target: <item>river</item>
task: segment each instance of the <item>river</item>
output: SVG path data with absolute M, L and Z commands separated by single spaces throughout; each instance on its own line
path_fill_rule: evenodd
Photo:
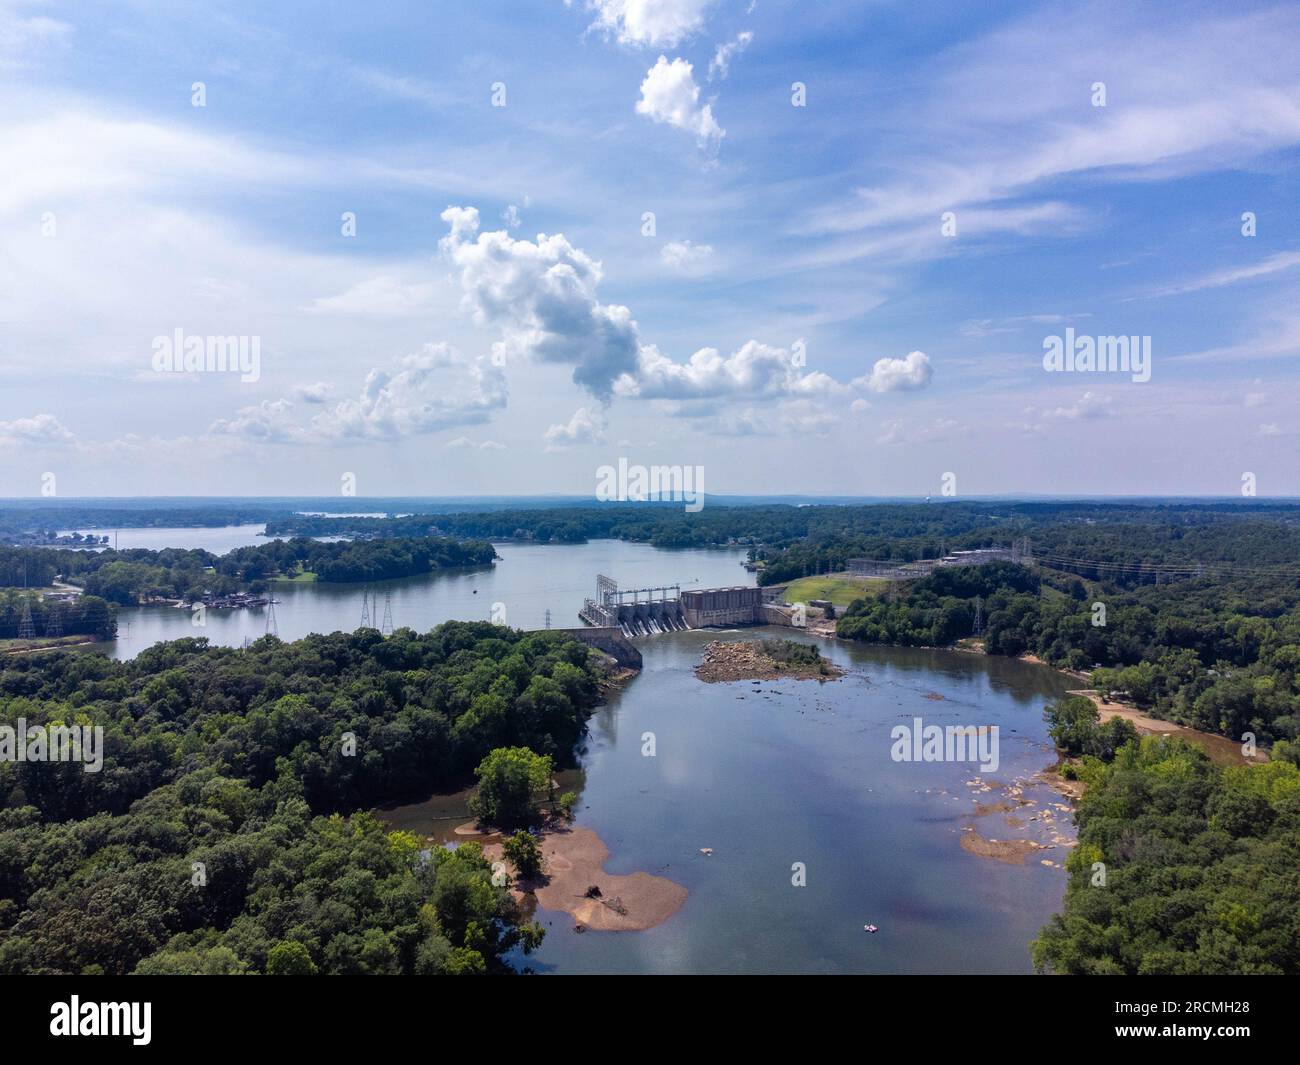
M 704 684 L 692 671 L 709 640 L 755 635 L 681 632 L 639 640 L 645 669 L 593 716 L 582 762 L 578 823 L 596 830 L 611 852 L 610 873 L 648 872 L 674 880 L 690 891 L 680 912 L 646 932 L 575 932 L 568 914 L 537 911 L 549 934 L 539 952 L 519 962 L 543 972 L 1024 973 L 1030 971 L 1027 943 L 1060 904 L 1065 887 L 1065 845 L 1037 851 L 1016 865 L 964 850 L 961 838 L 973 832 L 992 841 L 1026 836 L 1049 821 L 1069 834 L 1061 799 L 1032 777 L 1054 759 L 1042 719 L 1043 704 L 1072 686 L 1067 678 L 1040 665 L 956 652 L 858 646 L 820 639 L 817 646 L 848 671 L 842 680 Z M 364 593 L 377 625 L 389 595 L 393 623 L 422 631 L 448 619 L 489 619 L 496 603 L 513 627 L 542 628 L 548 608 L 554 627 L 575 627 L 581 599 L 594 594 L 596 573 L 608 574 L 625 588 L 680 583 L 684 588 L 752 584 L 741 550 L 664 550 L 614 540 L 580 545 L 501 544 L 495 566 L 369 585 L 276 584 L 276 621 L 282 639 L 359 626 Z M 195 628 L 187 611 L 153 607 L 120 610 L 121 638 L 106 650 L 125 659 L 157 640 L 198 634 L 232 647 L 266 632 L 265 610 L 208 611 L 205 627 Z M 890 729 L 917 719 L 940 725 L 998 725 L 1000 767 L 988 773 L 969 763 L 893 761 Z M 436 797 L 431 803 L 386 814 L 397 823 L 440 838 L 456 820 L 432 821 L 429 811 L 453 816 L 464 797 Z M 976 814 L 1005 798 L 1015 809 Z M 655 755 L 643 756 L 646 733 L 654 733 Z M 793 885 L 801 862 L 807 886 Z

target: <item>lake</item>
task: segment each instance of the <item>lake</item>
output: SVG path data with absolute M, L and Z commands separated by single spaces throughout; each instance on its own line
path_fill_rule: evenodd
M 745 549 L 662 549 L 610 539 L 578 545 L 543 545 L 509 542 L 495 544 L 501 559 L 491 567 L 433 573 L 412 578 L 363 584 L 311 583 L 274 583 L 275 617 L 280 638 L 294 640 L 310 633 L 356 629 L 361 623 L 364 597 L 370 605 L 371 622 L 376 628 L 382 623 L 385 596 L 391 597 L 392 623 L 424 631 L 448 620 L 491 620 L 494 604 L 500 604 L 496 615 L 511 627 L 544 628 L 549 609 L 553 628 L 579 627 L 578 613 L 584 598 L 596 596 L 596 574 L 605 573 L 626 588 L 680 584 L 683 588 L 752 585 L 755 577 L 743 568 Z M 155 606 L 118 609 L 119 639 L 101 647 L 114 658 L 129 659 L 157 641 L 203 635 L 216 645 L 237 646 L 267 633 L 267 609 L 207 610 L 204 627 L 194 627 L 189 610 Z M 230 541 L 226 551 L 242 544 L 234 542 L 260 526 L 242 526 L 225 529 L 132 530 L 151 541 L 130 546 L 193 547 Z

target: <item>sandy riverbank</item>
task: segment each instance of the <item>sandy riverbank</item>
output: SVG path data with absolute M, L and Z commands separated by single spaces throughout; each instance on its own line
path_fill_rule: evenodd
M 598 835 L 587 827 L 566 825 L 545 828 L 540 839 L 545 871 L 539 879 L 517 882 L 513 891 L 521 900 L 531 894 L 543 908 L 569 913 L 582 928 L 599 931 L 639 931 L 660 925 L 679 910 L 689 893 L 686 888 L 666 878 L 639 871 L 629 874 L 610 874 L 603 869 L 610 852 Z M 501 842 L 487 842 L 483 852 L 490 861 L 504 860 Z M 599 888 L 599 896 L 588 897 L 591 887 Z
M 1071 690 L 1069 694 L 1088 698 L 1096 705 L 1102 722 L 1118 717 L 1131 722 L 1141 733 L 1176 736 L 1203 750 L 1211 759 L 1220 764 L 1257 764 L 1269 761 L 1269 755 L 1259 750 L 1252 758 L 1245 755 L 1240 744 L 1224 736 L 1208 733 L 1152 716 L 1130 705 L 1105 700 L 1097 691 L 1087 688 Z M 1067 673 L 1066 675 L 1077 679 L 1077 674 Z

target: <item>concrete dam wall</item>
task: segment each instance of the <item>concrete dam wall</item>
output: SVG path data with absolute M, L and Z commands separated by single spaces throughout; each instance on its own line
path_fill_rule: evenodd
M 602 576 L 598 578 L 598 599 L 586 599 L 579 617 L 594 630 L 618 630 L 625 638 L 698 628 L 793 624 L 791 612 L 765 601 L 764 590 L 757 587 L 741 587 L 683 590 L 678 587 L 622 590 L 609 578 Z

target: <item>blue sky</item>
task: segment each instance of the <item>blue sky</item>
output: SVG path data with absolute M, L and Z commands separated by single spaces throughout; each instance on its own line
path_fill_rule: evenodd
M 1300 178 L 1300 9 L 1294 5 L 781 3 L 776 0 L 534 0 L 530 3 L 96 4 L 0 0 L 0 495 L 37 495 L 43 473 L 55 472 L 59 494 L 330 494 L 352 472 L 360 495 L 593 492 L 597 467 L 616 462 L 704 465 L 711 493 L 937 494 L 943 473 L 955 473 L 958 493 L 1235 494 L 1250 471 L 1261 495 L 1300 494 L 1295 404 L 1300 333 Z M 1045 372 L 1043 341 L 1068 329 L 1091 336 L 1150 336 L 1151 375 Z M 257 337 L 259 375 L 156 372 L 154 339 L 184 335 Z

